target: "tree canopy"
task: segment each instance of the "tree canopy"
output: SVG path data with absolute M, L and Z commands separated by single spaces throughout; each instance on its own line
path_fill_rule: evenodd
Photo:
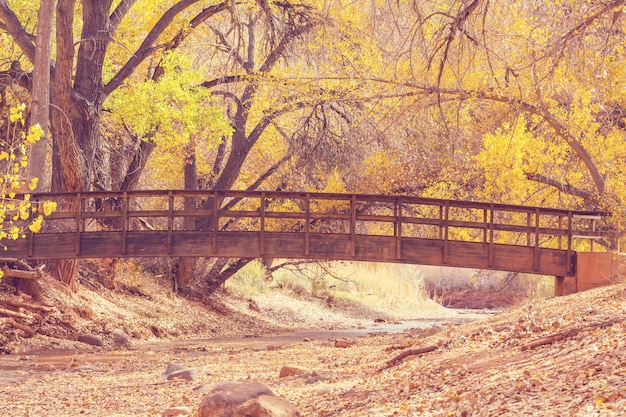
M 626 179 L 624 55 L 626 10 L 624 0 L 574 1 L 402 0 L 394 2 L 367 1 L 245 0 L 240 2 L 187 0 L 57 0 L 50 65 L 52 166 L 49 172 L 54 190 L 184 188 L 324 190 L 332 187 L 354 192 L 393 193 L 611 211 L 615 223 L 623 219 Z M 38 2 L 30 0 L 0 0 L 0 111 L 5 112 L 20 97 L 32 93 Z M 213 272 L 228 269 L 218 263 Z

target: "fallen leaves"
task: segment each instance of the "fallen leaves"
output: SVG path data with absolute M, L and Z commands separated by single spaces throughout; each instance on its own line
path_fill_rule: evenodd
M 59 362 L 66 365 L 70 361 L 80 366 L 43 368 L 35 355 L 21 362 L 12 355 L 2 361 L 23 373 L 16 384 L 0 384 L 0 415 L 109 416 L 157 416 L 174 407 L 196 408 L 204 396 L 203 387 L 223 381 L 260 382 L 301 410 L 304 415 L 313 417 L 406 416 L 621 416 L 626 408 L 626 322 L 626 286 L 620 285 L 560 298 L 556 298 L 505 311 L 483 321 L 462 325 L 441 326 L 436 331 L 417 329 L 399 333 L 381 333 L 343 339 L 320 337 L 263 340 L 256 338 L 178 342 L 137 346 L 137 351 L 82 350 Z M 176 378 L 169 381 L 162 375 L 171 361 L 197 371 L 192 380 Z M 281 378 L 281 368 L 287 365 L 303 371 Z M 346 348 L 337 347 L 335 340 L 351 342 Z

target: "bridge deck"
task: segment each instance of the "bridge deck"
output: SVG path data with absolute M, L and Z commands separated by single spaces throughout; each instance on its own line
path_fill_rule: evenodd
M 51 194 L 33 196 L 33 201 L 55 200 L 59 207 L 46 221 L 45 231 L 10 243 L 4 256 L 28 259 L 181 256 L 315 259 L 326 260 L 352 260 L 453 266 L 523 272 L 560 276 L 573 275 L 575 266 L 573 246 L 575 239 L 593 238 L 597 233 L 594 228 L 598 213 L 399 196 L 380 196 L 351 194 L 221 191 L 135 191 Z

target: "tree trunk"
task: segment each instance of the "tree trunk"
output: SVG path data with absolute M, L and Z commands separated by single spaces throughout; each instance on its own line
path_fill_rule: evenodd
M 222 271 L 217 275 L 210 274 L 207 278 L 205 284 L 204 290 L 208 295 L 214 292 L 231 277 L 249 263 L 255 259 L 253 258 L 239 258 L 234 262 L 229 265 L 226 269 Z
M 50 187 L 49 180 L 46 174 L 49 170 L 47 168 L 47 139 L 49 130 L 50 88 L 50 64 L 52 44 L 52 33 L 54 21 L 54 13 L 56 6 L 56 0 L 41 2 L 38 17 L 36 47 L 33 74 L 33 87 L 31 93 L 31 125 L 39 124 L 43 130 L 44 136 L 29 148 L 29 163 L 27 167 L 27 178 L 39 178 L 36 191 L 41 192 L 49 191 Z
M 189 290 L 193 276 L 196 259 L 191 257 L 180 257 L 177 263 L 176 276 L 177 290 L 184 292 Z M 186 148 L 187 156 L 184 168 L 184 190 L 197 190 L 197 171 L 195 147 L 193 139 Z M 183 226 L 184 230 L 195 230 L 196 219 L 192 217 L 185 217 L 183 221 Z M 196 206 L 196 197 L 185 197 L 184 202 L 184 210 L 195 210 Z
M 71 75 L 74 61 L 73 21 L 75 0 L 59 0 L 57 8 L 57 52 L 56 71 L 53 83 L 53 109 L 51 113 L 51 127 L 54 139 L 53 148 L 53 164 L 52 191 L 81 191 L 84 186 L 84 174 L 85 170 L 81 152 L 75 140 L 75 134 L 72 128 L 71 118 L 84 114 L 74 100 Z M 66 284 L 73 291 L 76 287 L 78 272 L 78 260 L 72 259 L 49 262 L 49 270 L 53 277 Z M 70 207 L 75 206 L 76 202 L 72 201 Z

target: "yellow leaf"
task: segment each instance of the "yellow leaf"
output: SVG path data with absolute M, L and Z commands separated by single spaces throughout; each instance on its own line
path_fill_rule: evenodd
M 14 240 L 17 240 L 19 236 L 19 232 L 20 232 L 19 228 L 15 226 L 14 226 L 10 229 L 9 233 L 9 237 Z
M 43 216 L 39 215 L 28 227 L 30 231 L 34 233 L 38 233 L 41 229 L 43 218 Z
M 19 212 L 19 216 L 21 220 L 27 220 L 29 217 L 29 212 L 27 211 L 27 207 L 23 206 L 21 206 Z
M 56 202 L 45 202 L 43 205 L 43 211 L 45 216 L 49 216 L 52 212 L 56 210 Z

